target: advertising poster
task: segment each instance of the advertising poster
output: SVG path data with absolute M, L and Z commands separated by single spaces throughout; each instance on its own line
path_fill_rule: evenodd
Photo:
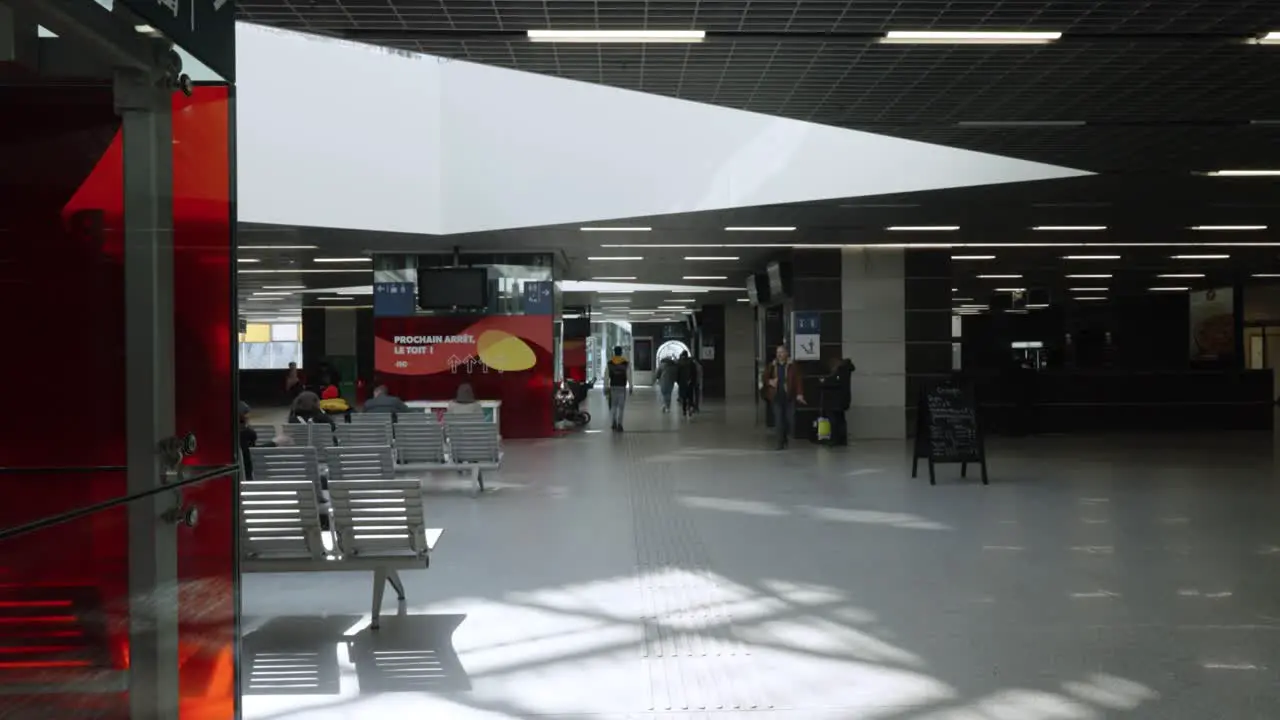
M 470 383 L 478 399 L 502 401 L 501 434 L 509 438 L 547 437 L 553 431 L 552 404 L 554 363 L 552 317 L 547 315 L 506 315 L 502 316 L 442 316 L 375 319 L 375 368 L 379 381 L 404 400 L 448 400 L 455 397 L 459 384 Z
M 1190 356 L 1193 361 L 1209 362 L 1227 359 L 1234 354 L 1235 342 L 1234 297 L 1232 287 L 1192 292 L 1189 299 L 1190 339 Z

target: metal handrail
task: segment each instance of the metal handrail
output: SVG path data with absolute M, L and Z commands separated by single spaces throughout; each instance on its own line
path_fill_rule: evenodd
M 240 472 L 240 464 L 236 464 L 216 466 L 176 482 L 116 498 L 8 528 L 0 530 L 0 541 L 74 520 L 138 500 L 178 489 L 216 477 Z

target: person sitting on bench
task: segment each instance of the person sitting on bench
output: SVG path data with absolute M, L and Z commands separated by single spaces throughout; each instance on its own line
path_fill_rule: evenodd
M 413 410 L 399 397 L 389 394 L 388 388 L 384 385 L 379 385 L 374 389 L 372 397 L 365 401 L 363 412 L 368 413 L 407 413 Z

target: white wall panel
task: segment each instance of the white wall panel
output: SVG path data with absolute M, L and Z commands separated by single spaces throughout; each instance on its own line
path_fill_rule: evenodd
M 241 24 L 237 24 L 237 129 L 238 213 L 240 221 L 434 234 L 440 232 L 440 60 L 427 56 L 409 57 L 374 47 Z
M 570 223 L 588 223 L 631 217 L 1073 176 L 1079 171 L 521 72 L 420 55 L 411 56 L 371 46 L 240 24 L 237 31 L 239 216 L 242 221 L 438 234 Z
M 573 81 L 455 61 L 444 66 L 445 202 L 447 231 L 457 232 L 610 219 L 1081 175 L 1079 171 Z

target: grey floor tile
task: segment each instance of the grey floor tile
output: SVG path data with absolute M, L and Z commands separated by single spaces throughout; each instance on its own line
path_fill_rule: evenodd
M 329 720 L 391 716 L 456 720 L 511 718 L 698 720 L 1091 720 L 1098 717 L 1168 720 L 1271 720 L 1280 702 L 1280 526 L 1273 517 L 1280 494 L 1270 434 L 993 439 L 989 488 L 946 468 L 937 487 L 910 477 L 909 448 L 903 441 L 866 442 L 835 451 L 801 444 L 785 452 L 773 452 L 754 407 L 712 405 L 691 423 L 662 413 L 643 390 L 631 402 L 622 436 L 600 427 L 564 438 L 508 443 L 505 469 L 493 477 L 494 492 L 476 499 L 443 488 L 432 494 L 428 514 L 446 531 L 429 571 L 403 574 L 409 597 L 405 618 L 390 618 L 377 634 L 365 628 L 371 579 L 348 573 L 245 576 L 246 637 L 261 670 L 302 653 L 318 653 L 316 691 L 259 681 L 244 703 L 251 720 Z

